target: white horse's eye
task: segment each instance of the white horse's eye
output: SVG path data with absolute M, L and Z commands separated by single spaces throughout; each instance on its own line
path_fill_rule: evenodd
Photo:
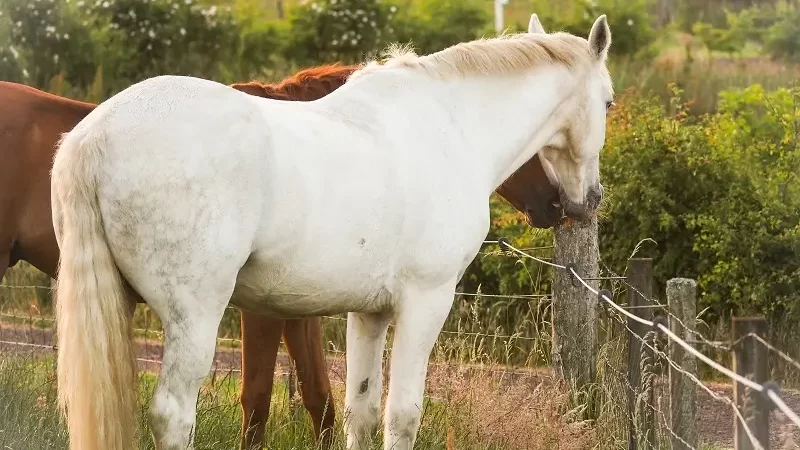
M 607 101 L 606 104 L 606 109 L 607 111 L 616 104 L 612 101 Z

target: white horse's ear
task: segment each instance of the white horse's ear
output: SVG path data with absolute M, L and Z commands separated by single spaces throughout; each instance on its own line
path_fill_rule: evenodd
M 606 59 L 611 42 L 611 33 L 605 13 L 596 19 L 591 29 L 588 40 L 592 54 L 596 59 L 601 60 Z
M 536 13 L 531 15 L 528 27 L 528 33 L 538 33 L 545 34 L 546 32 L 543 27 Z

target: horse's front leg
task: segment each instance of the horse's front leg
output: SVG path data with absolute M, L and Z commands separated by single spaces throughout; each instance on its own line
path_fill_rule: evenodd
M 373 436 L 378 427 L 382 390 L 382 359 L 388 326 L 391 320 L 391 316 L 371 314 L 349 313 L 347 322 L 346 385 L 345 414 L 344 420 L 347 445 L 348 450 L 360 450 L 369 448 Z
M 395 325 L 390 372 L 389 390 L 384 421 L 384 450 L 412 450 L 420 426 L 428 361 L 438 335 L 451 309 L 455 282 L 436 289 L 421 289 L 408 287 L 404 290 Z

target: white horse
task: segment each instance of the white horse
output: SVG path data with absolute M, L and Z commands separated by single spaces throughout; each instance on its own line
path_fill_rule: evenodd
M 463 43 L 424 57 L 398 50 L 382 64 L 368 63 L 337 91 L 315 102 L 283 102 L 248 96 L 219 83 L 189 77 L 163 76 L 137 83 L 103 103 L 62 140 L 52 172 L 53 218 L 62 254 L 57 293 L 59 399 L 68 419 L 71 450 L 128 450 L 135 447 L 136 382 L 129 307 L 124 291 L 131 287 L 161 317 L 165 334 L 163 364 L 150 414 L 157 449 L 191 449 L 199 386 L 211 367 L 219 323 L 228 302 L 256 313 L 293 317 L 348 312 L 345 436 L 350 449 L 366 449 L 379 422 L 382 353 L 389 322 L 396 323 L 385 422 L 384 449 L 413 449 L 420 421 L 428 358 L 451 305 L 456 284 L 477 253 L 489 227 L 489 196 L 505 179 L 540 150 L 562 183 L 561 204 L 573 216 L 592 215 L 602 197 L 597 158 L 605 140 L 605 116 L 612 99 L 611 81 L 605 64 L 611 37 L 605 16 L 597 18 L 587 40 L 566 33 L 544 34 L 534 16 L 528 33 Z

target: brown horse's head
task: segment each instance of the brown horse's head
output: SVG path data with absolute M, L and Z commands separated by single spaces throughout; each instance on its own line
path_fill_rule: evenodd
M 537 154 L 517 170 L 497 189 L 497 193 L 509 202 L 512 206 L 525 215 L 529 225 L 539 228 L 549 228 L 555 225 L 563 216 L 563 209 L 560 203 L 560 185 L 550 164 Z

